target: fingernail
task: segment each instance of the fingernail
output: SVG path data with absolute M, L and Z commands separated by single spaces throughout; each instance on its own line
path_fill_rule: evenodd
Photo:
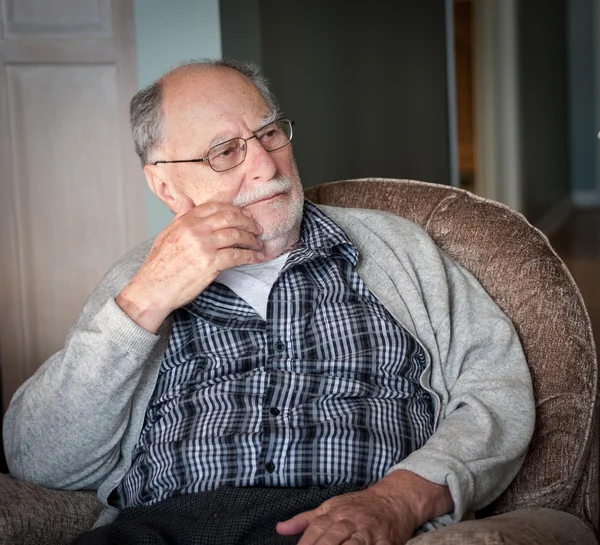
M 262 253 L 258 253 L 256 254 L 258 258 L 259 259 L 261 260 L 264 259 L 264 254 Z
M 249 217 L 252 217 L 251 213 L 247 210 L 246 209 L 242 209 L 243 214 Z

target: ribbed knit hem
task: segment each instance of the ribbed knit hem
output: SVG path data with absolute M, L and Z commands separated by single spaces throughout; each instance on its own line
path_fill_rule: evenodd
M 115 300 L 110 298 L 96 316 L 95 321 L 100 330 L 114 343 L 123 349 L 141 358 L 147 358 L 158 341 L 160 337 L 149 332 L 133 321 L 118 305 Z
M 460 522 L 469 511 L 474 492 L 474 484 L 472 475 L 464 463 L 445 455 L 425 448 L 414 452 L 402 461 L 391 468 L 388 473 L 401 469 L 410 471 L 431 482 L 448 486 L 453 500 L 454 508 L 452 512 L 435 518 L 431 522 L 434 527 Z

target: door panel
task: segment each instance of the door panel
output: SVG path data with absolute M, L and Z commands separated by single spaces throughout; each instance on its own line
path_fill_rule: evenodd
M 62 36 L 77 35 L 83 36 L 98 35 L 111 36 L 111 8 L 110 3 L 104 0 L 4 0 L 3 4 L 5 16 L 5 27 L 7 35 L 17 36 L 32 35 L 45 35 L 54 34 Z
M 4 35 L 0 37 L 0 257 L 0 359 L 5 407 L 15 390 L 50 355 L 62 347 L 68 329 L 83 306 L 86 297 L 117 258 L 145 238 L 144 183 L 127 126 L 128 101 L 136 89 L 132 2 L 103 0 L 4 0 L 1 4 Z

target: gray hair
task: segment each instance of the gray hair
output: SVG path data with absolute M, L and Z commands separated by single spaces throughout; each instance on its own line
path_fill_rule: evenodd
M 150 162 L 153 151 L 161 140 L 163 127 L 162 99 L 164 78 L 169 75 L 171 71 L 147 87 L 135 94 L 130 103 L 130 124 L 136 151 L 143 166 Z M 214 60 L 203 59 L 190 61 L 180 65 L 174 69 L 199 67 L 223 67 L 235 70 L 250 80 L 261 94 L 271 111 L 279 114 L 279 109 L 275 98 L 269 89 L 267 80 L 260 72 L 259 68 L 255 64 L 226 59 Z

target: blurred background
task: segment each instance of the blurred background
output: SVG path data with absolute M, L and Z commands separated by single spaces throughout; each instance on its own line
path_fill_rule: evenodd
M 576 277 L 595 322 L 599 324 L 600 195 L 600 0 L 195 0 L 0 0 L 0 305 L 0 362 L 4 408 L 15 390 L 52 353 L 59 350 L 86 297 L 114 261 L 139 242 L 160 232 L 173 216 L 148 190 L 128 132 L 128 102 L 132 95 L 177 64 L 188 59 L 230 57 L 260 64 L 287 116 L 295 120 L 294 148 L 305 187 L 329 181 L 365 177 L 408 178 L 461 187 L 515 208 L 547 234 Z

